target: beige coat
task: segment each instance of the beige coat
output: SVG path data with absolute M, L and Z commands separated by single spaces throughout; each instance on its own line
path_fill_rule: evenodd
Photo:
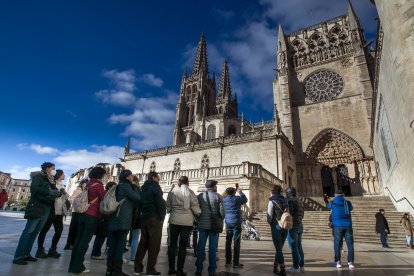
M 201 213 L 201 211 L 198 200 L 194 192 L 189 188 L 190 194 L 190 209 L 183 209 L 183 195 L 180 187 L 176 186 L 168 195 L 167 202 L 166 201 L 167 210 L 170 214 L 169 222 L 170 224 L 186 226 L 192 226 L 194 221 L 195 216 L 199 216 Z
M 401 219 L 401 223 L 404 228 L 406 235 L 407 236 L 412 236 L 413 234 L 413 227 L 411 223 L 407 218 L 404 217 Z
M 67 195 L 63 195 L 59 197 L 55 200 L 54 208 L 55 210 L 55 215 L 66 215 L 68 211 L 65 203 L 67 199 Z M 56 183 L 56 188 L 59 190 L 65 187 L 60 183 Z

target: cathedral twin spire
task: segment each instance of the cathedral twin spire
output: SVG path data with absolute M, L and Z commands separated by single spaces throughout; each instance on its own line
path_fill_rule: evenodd
M 192 70 L 191 75 L 192 76 L 199 74 L 201 72 L 206 75 L 208 75 L 208 67 L 207 56 L 206 43 L 205 39 L 204 34 L 202 34 L 198 45 L 195 59 Z

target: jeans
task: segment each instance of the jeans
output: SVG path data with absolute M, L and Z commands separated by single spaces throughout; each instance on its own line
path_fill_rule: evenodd
M 334 227 L 334 246 L 335 258 L 335 262 L 337 262 L 341 261 L 341 250 L 343 247 L 343 239 L 345 236 L 346 245 L 347 243 L 348 253 L 348 262 L 354 262 L 354 246 L 353 231 L 352 227 Z
M 131 230 L 131 238 L 130 255 L 130 261 L 135 261 L 136 254 L 137 252 L 138 244 L 140 237 L 141 229 L 139 228 L 137 229 Z
M 413 240 L 411 235 L 407 235 L 406 238 L 407 245 L 412 245 Z
M 162 229 L 163 221 L 161 221 L 157 218 L 153 217 L 142 222 L 141 227 L 141 238 L 139 243 L 137 252 L 135 260 L 134 269 L 135 272 L 143 272 L 143 260 L 147 251 L 148 251 L 148 254 L 146 272 L 148 274 L 152 274 L 156 272 L 155 267 L 160 249 L 162 234 Z
M 294 227 L 288 231 L 289 238 L 291 239 L 291 244 L 290 242 L 292 254 L 293 266 L 295 268 L 304 267 L 304 254 L 302 246 L 303 225 L 299 225 L 301 226 Z
M 27 219 L 26 225 L 20 237 L 18 245 L 15 252 L 14 259 L 16 260 L 25 258 L 29 256 L 34 243 L 39 233 L 43 227 L 48 218 L 50 211 L 50 206 L 46 206 L 42 217 L 38 218 L 31 219 Z
M 209 275 L 210 275 L 214 274 L 217 268 L 216 261 L 216 254 L 218 237 L 218 233 L 213 232 L 210 230 L 204 230 L 200 229 L 199 232 L 199 238 L 197 250 L 197 255 L 196 266 L 197 272 L 202 272 L 203 270 L 203 264 L 205 256 L 205 246 L 206 248 L 207 237 L 209 240 L 209 257 L 208 255 L 209 262 L 208 271 Z
M 68 235 L 66 245 L 66 247 L 70 247 L 73 246 L 75 241 L 79 222 L 78 223 L 80 213 L 72 212 Z
M 281 229 L 277 224 L 275 225 L 271 225 L 271 229 L 272 239 L 274 246 L 276 250 L 275 257 L 274 265 L 276 268 L 279 264 L 281 268 L 284 268 L 284 262 L 283 247 L 287 237 L 288 233 L 289 232 L 285 229 Z
M 78 219 L 78 231 L 77 231 L 75 243 L 72 250 L 68 273 L 81 273 L 86 269 L 83 263 L 84 261 L 84 257 L 88 249 L 89 242 L 90 242 L 96 230 L 98 223 L 98 218 L 88 215 L 84 213 L 80 213 Z
M 55 249 L 56 250 L 58 242 L 60 238 L 63 231 L 63 215 L 57 215 L 50 213 L 47 220 L 42 229 L 38 237 L 38 249 L 40 250 L 44 250 L 44 243 L 47 232 L 50 230 L 52 224 L 53 224 L 55 232 L 53 236 L 52 241 L 51 249 Z
M 127 240 L 128 230 L 120 230 L 118 231 L 109 231 L 108 234 L 108 251 L 107 258 L 108 260 L 121 261 L 122 264 L 124 250 L 126 246 Z
M 241 229 L 241 224 L 226 224 L 226 244 L 225 248 L 226 252 L 226 263 L 231 263 L 232 259 L 232 247 L 231 249 L 233 237 L 234 237 L 234 253 L 233 264 L 238 264 L 239 262 L 240 255 Z
M 380 233 L 380 239 L 383 247 L 387 247 L 388 246 L 387 241 L 387 233 L 383 232 L 384 233 Z

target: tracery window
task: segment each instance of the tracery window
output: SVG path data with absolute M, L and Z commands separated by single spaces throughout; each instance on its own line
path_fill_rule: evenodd
M 334 72 L 325 70 L 323 71 L 319 71 L 311 75 L 306 79 L 305 84 L 305 94 L 311 101 L 316 102 L 331 100 L 335 98 L 342 92 L 344 84 L 342 77 L 338 74 Z
M 201 168 L 204 169 L 209 168 L 209 158 L 207 154 L 204 154 L 201 161 Z
M 150 166 L 150 172 L 152 172 L 156 171 L 156 165 L 155 161 L 153 161 Z
M 207 138 L 208 140 L 213 139 L 217 138 L 216 137 L 216 129 L 215 125 L 210 125 L 207 129 Z
M 181 165 L 180 159 L 178 158 L 177 158 L 174 163 L 174 171 L 180 171 Z

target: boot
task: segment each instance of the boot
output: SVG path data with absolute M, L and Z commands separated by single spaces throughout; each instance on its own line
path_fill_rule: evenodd
M 57 249 L 50 248 L 47 255 L 49 257 L 56 258 L 58 258 L 62 255 L 55 250 Z
M 108 257 L 107 261 L 107 265 L 106 276 L 112 276 L 114 269 L 114 261 L 113 259 L 109 259 Z
M 114 268 L 113 271 L 112 276 L 128 276 L 128 274 L 124 273 L 122 270 L 123 261 L 122 259 L 120 260 L 115 260 L 114 264 Z
M 175 268 L 175 248 L 171 247 L 168 247 L 168 252 L 167 250 L 168 258 L 169 268 L 168 275 L 173 275 L 177 273 L 177 272 Z
M 38 249 L 35 256 L 37 258 L 46 259 L 48 256 L 45 252 L 44 248 L 38 248 Z
M 184 248 L 180 248 L 178 253 L 177 268 L 177 276 L 185 276 L 186 274 L 183 270 L 186 257 L 186 249 Z

